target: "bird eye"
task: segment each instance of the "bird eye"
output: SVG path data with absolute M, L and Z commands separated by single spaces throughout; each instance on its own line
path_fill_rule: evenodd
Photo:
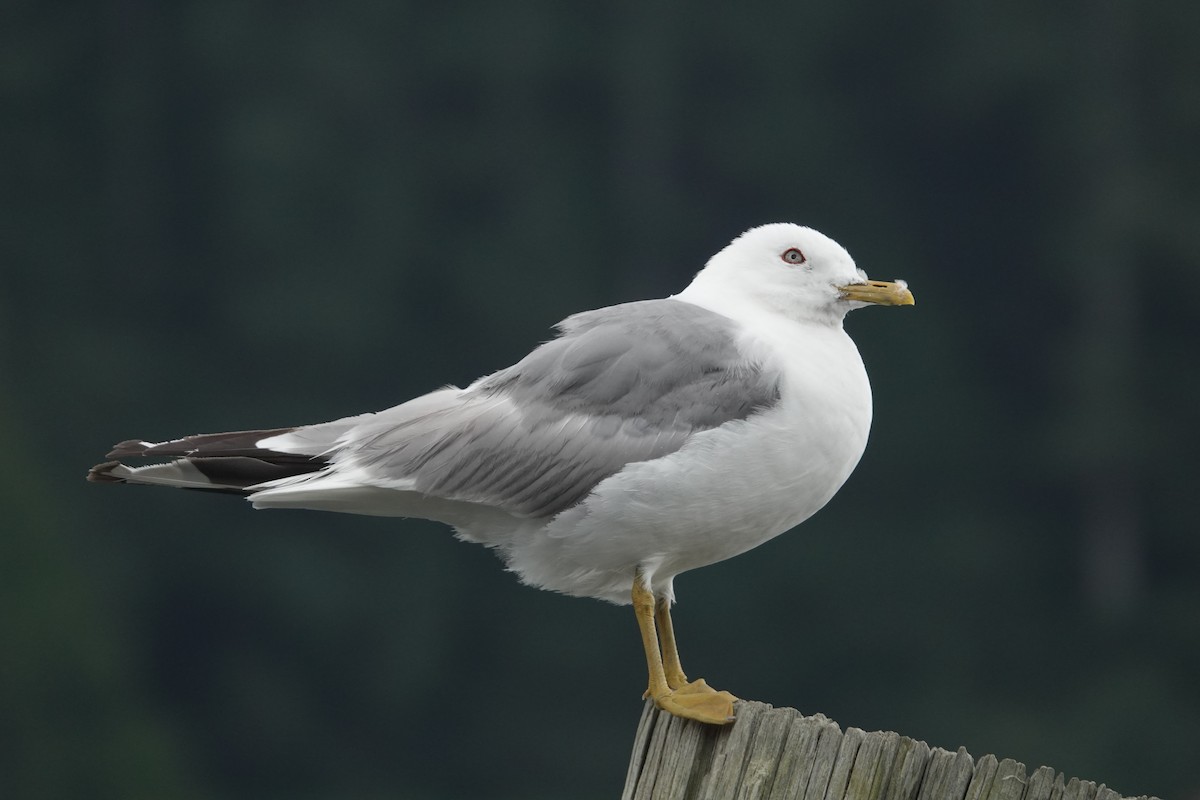
M 796 248 L 791 248 L 782 253 L 781 257 L 786 263 L 796 265 L 805 263 L 807 259 L 806 258 L 802 251 Z

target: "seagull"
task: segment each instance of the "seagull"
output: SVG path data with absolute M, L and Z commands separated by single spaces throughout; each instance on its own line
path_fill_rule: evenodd
M 574 314 L 557 325 L 558 335 L 516 363 L 466 386 L 442 388 L 383 411 L 313 425 L 188 436 L 159 443 L 137 440 L 122 441 L 87 476 L 93 482 L 159 485 L 242 495 L 256 508 L 291 508 L 437 520 L 453 527 L 458 537 L 493 548 L 523 584 L 633 606 L 648 666 L 647 696 L 662 710 L 703 723 L 724 724 L 733 719 L 736 696 L 685 676 L 671 621 L 675 576 L 746 552 L 805 521 L 828 502 L 852 472 L 864 451 L 872 416 L 871 390 L 861 356 L 842 324 L 851 309 L 915 304 L 906 283 L 869 280 L 839 243 L 808 227 L 778 222 L 749 229 L 710 259 L 684 290 L 668 298 L 631 302 Z M 155 463 L 129 467 L 126 459 L 156 459 Z

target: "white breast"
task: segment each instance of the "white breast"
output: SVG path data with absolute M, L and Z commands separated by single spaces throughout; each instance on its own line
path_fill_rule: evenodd
M 825 505 L 850 474 L 864 450 L 871 419 L 870 387 L 856 347 L 840 327 L 782 322 L 772 326 L 756 325 L 755 333 L 743 343 L 743 350 L 781 375 L 781 400 L 773 409 L 695 436 L 680 450 L 661 459 L 634 464 L 602 482 L 583 504 L 560 515 L 544 528 L 515 537 L 505 549 L 510 567 L 528 583 L 564 592 L 627 602 L 634 566 L 641 566 L 656 587 L 669 587 L 673 575 L 740 554 L 799 524 Z

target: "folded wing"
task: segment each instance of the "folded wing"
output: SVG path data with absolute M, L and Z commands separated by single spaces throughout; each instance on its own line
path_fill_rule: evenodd
M 581 501 L 600 482 L 631 463 L 656 459 L 678 450 L 693 434 L 748 417 L 779 399 L 775 377 L 740 357 L 735 323 L 720 315 L 685 302 L 667 299 L 625 304 L 576 315 L 559 324 L 561 336 L 539 347 L 517 364 L 480 380 L 465 389 L 446 388 L 385 411 L 319 425 L 273 431 L 193 437 L 144 449 L 119 446 L 110 457 L 176 455 L 201 472 L 214 470 L 203 463 L 215 459 L 250 459 L 255 465 L 230 462 L 239 479 L 238 490 L 251 494 L 254 505 L 319 508 L 364 513 L 381 513 L 381 491 L 393 496 L 396 515 L 441 517 L 446 504 L 467 504 L 528 518 L 547 518 Z M 282 469 L 284 474 L 255 483 L 241 484 L 255 470 Z

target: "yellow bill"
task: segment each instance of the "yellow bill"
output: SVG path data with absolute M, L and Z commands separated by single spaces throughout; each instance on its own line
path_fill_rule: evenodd
M 868 280 L 864 283 L 847 285 L 839 287 L 843 298 L 847 300 L 892 306 L 915 305 L 915 300 L 905 281 L 899 280 L 892 282 Z

